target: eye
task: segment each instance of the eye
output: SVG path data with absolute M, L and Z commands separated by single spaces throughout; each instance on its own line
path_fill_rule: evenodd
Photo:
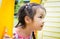
M 39 18 L 44 18 L 41 16 L 39 16 Z

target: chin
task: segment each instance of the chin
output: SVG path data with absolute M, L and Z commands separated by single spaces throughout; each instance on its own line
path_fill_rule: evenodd
M 43 29 L 41 28 L 35 30 L 40 31 Z
M 37 30 L 42 30 L 44 28 L 42 27 L 41 27 Z
M 42 29 L 39 29 L 40 32 Z

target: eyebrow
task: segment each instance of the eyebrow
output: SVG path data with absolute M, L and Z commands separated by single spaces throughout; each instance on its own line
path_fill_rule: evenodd
M 42 14 L 39 15 L 42 16 L 44 18 L 46 16 Z

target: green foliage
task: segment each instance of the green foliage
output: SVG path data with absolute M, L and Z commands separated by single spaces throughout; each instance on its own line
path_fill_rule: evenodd
M 22 3 L 23 5 L 24 1 L 23 0 L 19 0 L 17 1 L 15 0 L 15 4 L 14 10 L 14 14 L 18 14 L 17 13 Z

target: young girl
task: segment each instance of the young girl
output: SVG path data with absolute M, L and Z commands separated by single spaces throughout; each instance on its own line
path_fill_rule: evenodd
M 21 7 L 18 12 L 18 25 L 17 23 L 14 35 L 14 39 L 33 39 L 31 38 L 36 39 L 34 35 L 34 30 L 41 30 L 43 27 L 44 22 L 43 19 L 45 15 L 46 10 L 45 9 L 45 8 L 38 4 L 34 3 L 27 3 L 27 4 Z M 33 33 L 33 34 L 32 35 L 32 33 Z

